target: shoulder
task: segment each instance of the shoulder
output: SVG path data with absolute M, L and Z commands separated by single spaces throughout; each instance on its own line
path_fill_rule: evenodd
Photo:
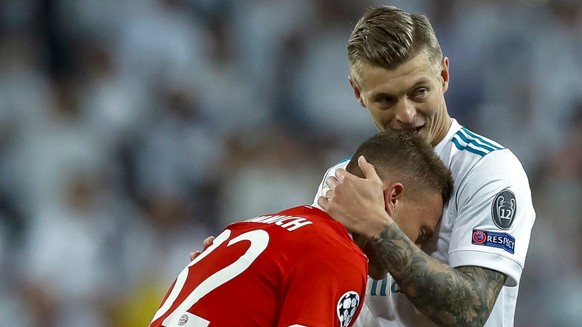
M 511 150 L 497 142 L 489 138 L 473 132 L 462 126 L 453 136 L 450 141 L 451 145 L 451 160 L 449 164 L 455 179 L 464 178 L 471 176 L 477 176 L 482 179 L 501 177 L 512 179 L 516 177 L 525 177 L 525 172 L 521 163 Z
M 273 221 L 276 219 L 274 224 L 289 230 L 288 237 L 294 237 L 307 247 L 311 247 L 318 250 L 317 252 L 326 252 L 343 251 L 352 252 L 356 255 L 362 253 L 360 248 L 354 243 L 345 227 L 335 220 L 322 210 L 314 206 L 306 205 L 288 209 L 271 216 L 266 220 Z M 301 226 L 301 228 L 295 228 L 295 226 Z
M 472 198 L 477 194 L 484 194 L 488 197 L 493 196 L 505 189 L 509 189 L 521 194 L 526 197 L 530 196 L 529 181 L 524 168 L 519 160 L 511 150 L 487 137 L 479 135 L 462 126 L 451 139 L 449 167 L 453 175 L 457 196 Z
M 468 156 L 473 156 L 476 158 L 481 158 L 486 156 L 493 152 L 506 149 L 504 146 L 488 138 L 471 131 L 465 127 L 461 127 L 451 138 L 451 142 L 458 152 Z

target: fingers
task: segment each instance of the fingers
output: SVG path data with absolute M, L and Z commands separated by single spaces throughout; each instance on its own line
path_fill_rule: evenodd
M 213 244 L 214 238 L 215 240 L 214 236 L 208 236 L 203 242 L 203 251 Z M 192 261 L 201 254 L 201 251 L 197 251 L 197 250 L 195 251 L 190 253 L 190 261 Z
M 327 177 L 325 181 L 326 186 L 333 192 L 338 184 L 353 180 L 358 178 L 349 172 L 345 169 L 340 168 L 335 171 L 335 175 Z M 373 165 L 367 162 L 364 156 L 360 156 L 358 159 L 358 165 L 361 171 L 363 172 L 365 179 L 380 179 Z M 321 194 L 325 197 L 329 199 L 329 196 L 325 193 L 330 191 L 325 191 Z
M 322 194 L 325 196 L 327 195 L 325 194 L 331 190 L 332 192 L 339 183 L 339 181 L 338 177 L 334 176 L 328 176 L 326 180 L 326 185 L 328 188 L 329 189 Z M 340 172 L 339 169 L 337 172 L 336 170 L 336 175 L 341 173 Z
M 329 186 L 330 185 L 325 185 L 322 190 L 321 195 L 318 197 L 317 204 L 321 207 L 325 209 L 329 203 L 329 199 L 333 194 L 333 192 Z M 331 176 L 326 179 L 326 184 L 330 183 L 334 184 L 333 188 L 334 187 L 336 182 L 335 177 Z
M 358 159 L 358 165 L 360 169 L 364 175 L 367 179 L 380 179 L 376 172 L 374 167 L 372 164 L 368 163 L 364 157 L 365 156 L 360 156 Z
M 191 252 L 190 255 L 190 261 L 192 261 L 202 253 L 199 251 L 193 251 L 195 252 Z
M 204 249 L 206 249 L 213 244 L 214 238 L 215 240 L 214 236 L 210 236 L 206 238 L 203 242 Z

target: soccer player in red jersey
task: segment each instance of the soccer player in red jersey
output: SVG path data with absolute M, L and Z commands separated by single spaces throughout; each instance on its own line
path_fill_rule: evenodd
M 381 279 L 387 273 L 383 266 L 375 264 L 375 254 L 364 238 L 352 233 L 316 206 L 300 206 L 272 214 L 260 216 L 244 221 L 231 224 L 199 255 L 176 278 L 154 316 L 149 327 L 252 326 L 336 326 L 340 327 L 353 326 L 363 304 L 368 274 Z M 356 175 L 363 175 L 359 168 L 358 159 L 362 156 L 374 166 L 383 183 L 387 211 L 391 214 L 411 239 L 420 242 L 426 234 L 436 229 L 442 210 L 452 191 L 452 176 L 429 145 L 416 136 L 406 132 L 386 131 L 369 138 L 358 149 L 346 169 Z

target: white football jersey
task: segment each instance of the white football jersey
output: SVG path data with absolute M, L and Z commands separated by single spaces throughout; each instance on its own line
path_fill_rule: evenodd
M 454 189 L 452 197 L 445 207 L 439 229 L 424 250 L 434 258 L 452 267 L 467 266 L 478 266 L 502 272 L 508 276 L 507 280 L 498 297 L 492 312 L 485 327 L 513 326 L 514 316 L 520 279 L 525 260 L 535 216 L 528 179 L 520 162 L 512 152 L 495 142 L 468 130 L 453 119 L 451 127 L 445 138 L 435 147 L 435 151 L 452 173 L 454 180 Z M 435 326 L 420 313 L 400 290 L 389 274 L 382 280 L 375 281 L 369 278 L 364 307 L 358 320 L 357 327 L 390 326 Z M 345 168 L 349 160 L 344 160 L 327 171 L 315 198 L 315 203 L 326 187 L 325 178 L 334 174 L 338 168 Z

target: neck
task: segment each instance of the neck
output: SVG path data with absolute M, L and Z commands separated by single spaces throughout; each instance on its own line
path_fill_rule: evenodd
M 437 136 L 433 139 L 432 146 L 435 147 L 442 141 L 447 134 L 452 124 L 452 120 L 448 114 L 443 118 L 443 120 L 442 124 L 440 124 L 442 127 Z
M 350 233 L 355 244 L 359 246 L 362 250 L 367 242 L 367 239 L 363 236 L 359 234 L 352 232 L 350 232 Z

